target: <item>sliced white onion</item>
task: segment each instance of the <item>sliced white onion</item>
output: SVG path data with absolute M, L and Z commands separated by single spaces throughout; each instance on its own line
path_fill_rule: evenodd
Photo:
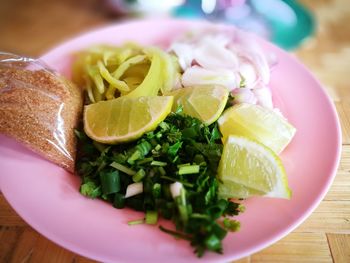
M 257 99 L 255 95 L 252 91 L 251 89 L 245 88 L 238 88 L 232 91 L 232 94 L 234 98 L 234 103 L 246 103 L 255 104 L 257 103 Z
M 137 182 L 139 183 L 133 183 L 127 186 L 125 198 L 131 197 L 141 193 L 143 192 L 143 183 L 141 182 Z
M 244 32 L 237 31 L 236 42 L 230 43 L 229 47 L 233 52 L 237 54 L 242 58 L 249 60 L 255 68 L 258 73 L 259 78 L 266 84 L 270 81 L 270 69 L 267 57 L 265 56 L 265 52 L 256 44 L 256 40 L 251 35 Z
M 247 61 L 241 61 L 239 68 L 239 72 L 240 74 L 244 79 L 245 86 L 248 88 L 253 86 L 256 83 L 258 79 L 257 73 L 255 68 L 252 64 Z
M 192 63 L 194 56 L 194 51 L 193 53 L 194 48 L 189 44 L 185 43 L 180 43 L 176 42 L 172 44 L 169 50 L 174 52 L 178 58 L 178 61 L 180 66 L 182 70 L 185 70 L 192 65 Z
M 264 84 L 268 84 L 270 80 L 270 68 L 268 62 L 263 53 L 259 53 L 261 54 L 255 54 L 254 58 L 253 58 L 255 63 L 255 67 L 257 70 L 260 77 L 260 78 Z
M 251 91 L 255 94 L 257 100 L 257 104 L 258 104 L 266 108 L 273 109 L 272 94 L 269 88 L 267 87 L 264 87 L 260 88 L 256 88 Z
M 194 58 L 197 63 L 201 66 L 208 69 L 218 69 L 222 68 L 226 69 L 237 70 L 238 64 L 238 59 L 236 55 L 232 51 L 228 49 L 224 46 L 218 44 L 215 38 L 205 37 L 196 47 L 194 51 Z
M 271 54 L 265 52 L 257 43 L 255 37 L 248 33 L 235 30 L 228 32 L 209 27 L 205 32 L 197 32 L 187 35 L 182 39 L 174 43 L 170 48 L 178 57 L 179 62 L 184 72 L 181 79 L 181 83 L 184 87 L 200 85 L 220 85 L 225 87 L 232 92 L 235 97 L 235 103 L 243 102 L 257 104 L 267 108 L 273 108 L 271 92 L 267 86 L 270 80 L 270 75 L 271 67 L 277 63 L 277 59 Z M 239 88 L 242 77 L 245 83 L 245 88 Z
M 255 53 L 257 52 L 252 52 L 248 50 L 247 51 L 245 47 L 238 46 L 234 46 L 236 47 L 233 47 L 233 52 L 237 52 L 239 55 L 241 61 L 248 62 L 251 66 L 255 67 L 254 68 L 257 73 L 258 79 L 262 81 L 264 84 L 268 84 L 270 80 L 270 67 L 267 60 L 263 54 Z M 239 69 L 241 66 L 241 64 L 239 64 Z
M 170 185 L 170 190 L 171 194 L 174 199 L 178 196 L 180 196 L 181 190 L 183 187 L 182 183 L 178 182 L 176 182 L 171 184 Z
M 201 85 L 221 85 L 231 90 L 236 87 L 237 83 L 236 77 L 233 71 L 225 69 L 220 69 L 214 70 L 206 69 L 198 66 L 194 66 L 187 69 L 182 76 L 182 85 L 186 87 L 190 86 Z

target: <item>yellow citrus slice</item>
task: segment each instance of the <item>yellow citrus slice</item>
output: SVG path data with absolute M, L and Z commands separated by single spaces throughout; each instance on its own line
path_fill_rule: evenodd
M 223 136 L 223 143 L 229 135 L 239 135 L 253 139 L 267 146 L 277 153 L 280 153 L 289 143 L 292 139 L 296 131 L 296 129 L 280 114 L 272 110 L 256 105 L 246 103 L 242 103 L 233 106 L 227 109 L 218 120 L 220 130 Z
M 173 97 L 169 96 L 152 96 L 148 97 L 139 97 L 135 98 L 123 97 L 107 101 L 103 101 L 85 106 L 84 113 L 84 130 L 89 137 L 98 142 L 109 144 L 113 144 L 135 140 L 147 132 L 155 129 L 160 122 L 164 120 L 171 111 L 173 101 Z
M 174 100 L 173 111 L 180 105 L 182 105 L 184 113 L 193 117 L 195 117 L 201 120 L 206 124 L 209 125 L 216 121 L 220 116 L 224 109 L 228 99 L 229 91 L 225 87 L 219 86 L 196 86 L 192 87 L 188 87 L 175 90 L 166 94 L 174 96 Z
M 223 151 L 218 170 L 218 177 L 220 181 L 219 188 L 219 196 L 223 198 L 247 198 L 253 196 L 265 196 L 290 199 L 291 195 L 291 191 L 288 186 L 287 178 L 284 167 L 281 160 L 272 150 L 260 143 L 244 137 L 234 136 L 230 135 L 226 141 Z

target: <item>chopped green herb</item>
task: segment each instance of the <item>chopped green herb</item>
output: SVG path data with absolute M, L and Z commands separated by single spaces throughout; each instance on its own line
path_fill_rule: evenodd
M 141 168 L 138 172 L 134 174 L 132 178 L 135 183 L 138 182 L 139 182 L 144 178 L 146 174 L 144 170 Z
M 158 220 L 158 212 L 156 211 L 146 211 L 145 218 L 146 225 L 147 224 L 156 224 Z
M 105 171 L 101 171 L 100 173 L 100 177 L 102 189 L 103 194 L 107 195 L 110 194 L 115 193 L 120 191 L 120 181 L 119 172 L 117 171 L 109 172 Z
M 160 226 L 160 230 L 177 238 L 188 240 L 193 247 L 196 254 L 201 257 L 207 250 L 222 253 L 222 241 L 228 231 L 236 231 L 239 227 L 239 222 L 227 217 L 238 215 L 244 208 L 231 200 L 219 199 L 218 194 L 218 182 L 216 175 L 223 147 L 217 123 L 207 126 L 197 119 L 182 114 L 182 110 L 180 106 L 175 113 L 171 113 L 155 130 L 147 133 L 134 142 L 110 146 L 102 148 L 87 137 L 84 132 L 76 131 L 79 142 L 79 155 L 77 165 L 78 174 L 83 178 L 80 190 L 82 194 L 92 198 L 101 198 L 112 203 L 114 207 L 119 208 L 129 207 L 139 211 L 145 212 L 145 219 L 132 221 L 127 224 L 132 225 L 145 223 L 150 224 L 156 224 L 159 216 L 171 220 L 176 228 L 175 232 Z M 143 189 L 142 193 L 125 198 L 126 190 L 132 183 L 143 183 Z M 169 186 L 175 182 L 181 183 L 182 187 L 179 195 L 173 197 Z
M 158 166 L 163 167 L 161 166 L 165 166 L 168 164 L 165 162 L 157 161 L 153 161 L 149 164 L 152 166 Z
M 102 194 L 101 190 L 101 186 L 99 185 L 98 185 L 92 181 L 88 181 L 88 182 L 82 184 L 80 188 L 80 191 L 82 194 L 91 198 L 95 198 L 101 195 Z
M 124 195 L 120 193 L 116 193 L 114 196 L 113 205 L 115 208 L 124 208 L 125 206 L 125 199 Z
M 133 170 L 124 165 L 120 164 L 116 162 L 113 162 L 109 165 L 116 169 L 129 175 L 132 176 L 136 174 L 136 171 Z
M 200 169 L 200 166 L 198 165 L 187 165 L 185 166 L 181 166 L 179 169 L 178 173 L 181 175 L 190 174 L 194 174 L 199 173 Z
M 143 224 L 144 223 L 144 219 L 140 219 L 136 220 L 130 221 L 129 220 L 128 225 L 134 225 Z
M 223 221 L 224 227 L 230 231 L 234 232 L 239 230 L 240 228 L 240 223 L 239 221 L 227 218 L 226 217 Z

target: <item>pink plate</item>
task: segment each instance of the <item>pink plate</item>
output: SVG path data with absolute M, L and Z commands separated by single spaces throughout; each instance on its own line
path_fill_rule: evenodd
M 0 137 L 0 187 L 5 197 L 22 218 L 43 235 L 60 245 L 79 254 L 104 262 L 211 262 L 235 260 L 258 251 L 270 245 L 289 233 L 308 217 L 324 197 L 334 178 L 340 157 L 341 141 L 340 127 L 335 108 L 320 85 L 306 68 L 285 52 L 260 39 L 256 39 L 265 50 L 272 51 L 278 56 L 279 62 L 272 74 L 271 84 L 276 105 L 297 129 L 296 136 L 281 156 L 287 172 L 293 195 L 291 201 L 265 198 L 253 198 L 246 201 L 246 212 L 239 217 L 242 225 L 240 232 L 228 235 L 224 242 L 224 255 L 208 253 L 200 260 L 193 254 L 192 249 L 186 242 L 177 240 L 161 232 L 155 227 L 146 225 L 128 226 L 127 221 L 142 217 L 142 214 L 127 209 L 118 210 L 101 201 L 86 199 L 78 193 L 79 181 L 78 177 L 67 172 L 27 150 L 19 144 L 4 136 Z M 194 26 L 205 27 L 207 23 L 173 20 L 148 20 L 131 22 L 107 27 L 82 35 L 59 46 L 42 57 L 47 64 L 69 77 L 71 57 L 72 52 L 97 43 L 119 44 L 126 41 L 131 40 L 144 44 L 158 44 L 165 45 L 177 35 Z

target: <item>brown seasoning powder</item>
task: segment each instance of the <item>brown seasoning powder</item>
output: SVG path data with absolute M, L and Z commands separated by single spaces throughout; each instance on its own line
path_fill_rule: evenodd
M 76 139 L 74 133 L 74 128 L 76 128 L 79 120 L 82 108 L 82 93 L 76 86 L 46 70 L 39 70 L 33 71 L 25 69 L 15 68 L 0 68 L 0 133 L 7 135 L 23 143 L 32 150 L 69 171 L 74 172 L 75 159 L 76 153 Z

